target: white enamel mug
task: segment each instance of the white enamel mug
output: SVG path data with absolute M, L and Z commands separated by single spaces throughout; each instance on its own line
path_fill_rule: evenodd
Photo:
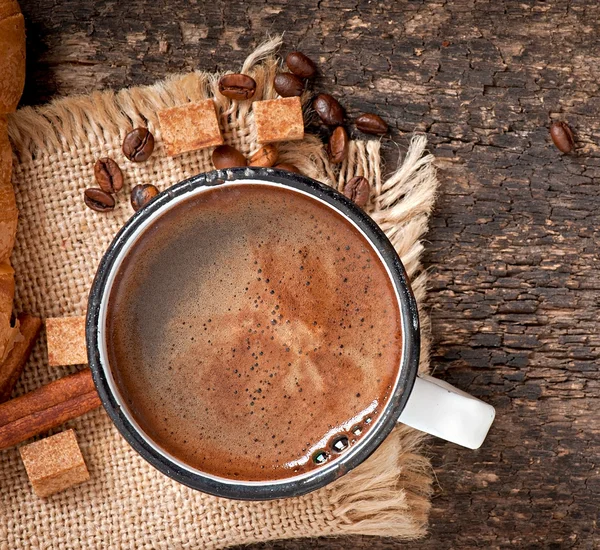
M 89 299 L 86 332 L 89 362 L 98 392 L 109 415 L 121 433 L 138 453 L 166 475 L 193 488 L 222 497 L 255 500 L 297 496 L 319 488 L 343 475 L 366 459 L 379 445 L 398 422 L 474 450 L 482 444 L 495 416 L 493 407 L 444 382 L 426 375 L 417 375 L 419 361 L 420 333 L 417 306 L 401 261 L 390 242 L 374 221 L 351 201 L 332 188 L 309 178 L 288 172 L 269 168 L 240 168 L 199 175 L 175 185 L 161 193 L 134 215 L 123 227 L 107 250 L 99 266 Z M 385 266 L 396 293 L 403 331 L 401 360 L 394 386 L 383 410 L 363 437 L 345 451 L 313 470 L 282 479 L 259 481 L 236 480 L 216 476 L 189 466 L 162 448 L 148 436 L 138 424 L 122 396 L 107 358 L 105 329 L 108 299 L 113 281 L 121 263 L 140 235 L 164 213 L 175 208 L 188 198 L 210 191 L 215 185 L 222 186 L 256 185 L 282 187 L 305 196 L 309 200 L 318 201 L 339 213 L 366 238 Z

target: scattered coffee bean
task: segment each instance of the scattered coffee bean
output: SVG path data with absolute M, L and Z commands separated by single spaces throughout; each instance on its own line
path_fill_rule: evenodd
M 304 90 L 304 83 L 295 75 L 291 73 L 278 73 L 274 79 L 274 87 L 276 91 L 280 96 L 285 97 L 301 96 Z
M 569 153 L 574 149 L 575 143 L 574 136 L 572 131 L 566 122 L 560 121 L 552 123 L 550 130 L 550 134 L 554 144 L 562 153 Z
M 108 158 L 101 158 L 95 163 L 94 170 L 95 177 L 98 184 L 102 190 L 108 193 L 118 193 L 121 189 L 123 185 L 123 175 L 121 170 L 117 163 L 112 159 L 107 157 Z
M 385 134 L 388 130 L 388 125 L 382 118 L 375 114 L 371 113 L 367 113 L 359 116 L 355 121 L 357 128 L 361 131 L 365 133 L 379 135 Z
M 134 162 L 141 162 L 147 160 L 154 150 L 154 137 L 147 128 L 139 127 L 127 134 L 123 142 L 122 149 L 125 156 L 130 160 Z
M 302 78 L 312 78 L 316 72 L 316 67 L 312 60 L 302 53 L 297 51 L 288 54 L 286 58 L 286 63 L 291 72 Z
M 98 212 L 107 212 L 114 209 L 116 203 L 114 197 L 110 194 L 98 188 L 89 188 L 84 191 L 84 203 L 90 208 Z
M 333 126 L 338 126 L 342 125 L 344 116 L 342 107 L 337 100 L 328 94 L 318 94 L 313 102 L 313 107 L 323 122 L 328 125 Z
M 330 161 L 334 164 L 338 164 L 344 161 L 347 155 L 349 139 L 346 131 L 343 126 L 337 126 L 329 138 L 328 150 Z
M 289 163 L 279 163 L 281 164 L 277 164 L 273 167 L 276 169 L 284 170 L 296 173 L 301 174 L 300 170 L 294 165 Z
M 222 145 L 215 148 L 212 154 L 212 161 L 216 169 L 225 169 L 237 167 L 243 167 L 247 166 L 247 159 L 240 151 L 228 145 Z
M 135 186 L 131 191 L 130 200 L 133 210 L 137 212 L 140 209 L 159 193 L 159 191 L 154 185 L 150 184 L 141 184 Z
M 220 78 L 218 85 L 219 92 L 226 97 L 236 100 L 246 100 L 251 98 L 254 96 L 256 88 L 256 83 L 254 79 L 247 75 L 241 74 L 227 74 Z
M 276 146 L 272 144 L 268 144 L 263 146 L 255 153 L 250 157 L 249 162 L 249 166 L 260 167 L 271 167 L 277 162 L 278 152 Z
M 358 207 L 363 207 L 369 202 L 370 188 L 367 179 L 361 176 L 356 176 L 348 181 L 344 187 L 343 194 L 354 202 Z

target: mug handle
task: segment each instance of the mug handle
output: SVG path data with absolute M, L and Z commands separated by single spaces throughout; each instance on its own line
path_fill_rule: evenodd
M 488 432 L 495 417 L 495 408 L 445 382 L 427 375 L 418 375 L 408 400 L 398 420 L 402 423 L 440 438 L 471 449 L 476 449 L 481 446 Z

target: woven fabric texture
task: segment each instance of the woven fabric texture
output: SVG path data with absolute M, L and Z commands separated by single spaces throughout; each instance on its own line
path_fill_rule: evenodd
M 420 454 L 422 434 L 399 425 L 372 457 L 355 470 L 321 490 L 299 498 L 267 502 L 242 502 L 216 498 L 184 487 L 159 473 L 129 447 L 101 408 L 54 431 L 74 428 L 92 479 L 46 500 L 34 496 L 16 447 L 0 452 L 0 549 L 41 548 L 118 548 L 129 549 L 216 548 L 271 539 L 352 534 L 377 534 L 411 539 L 424 535 L 430 506 L 431 474 L 428 460 Z M 17 283 L 15 310 L 32 312 L 43 317 L 85 314 L 87 294 L 100 258 L 119 228 L 133 212 L 128 201 L 129 190 L 138 183 L 152 183 L 162 190 L 189 176 L 212 169 L 209 149 L 170 158 L 165 155 L 156 111 L 212 96 L 216 103 L 225 140 L 250 156 L 257 148 L 251 102 L 234 103 L 215 92 L 218 75 L 195 72 L 147 87 L 62 99 L 41 108 L 24 108 L 9 118 L 9 131 L 15 154 L 13 177 L 20 216 L 16 247 L 12 257 Z M 280 143 L 280 161 L 294 163 L 307 175 L 339 188 L 353 175 L 365 175 L 373 188 L 368 211 L 387 233 L 404 261 L 419 304 L 425 295 L 426 274 L 420 269 L 421 238 L 425 232 L 437 185 L 431 155 L 425 154 L 425 138 L 414 138 L 401 166 L 386 180 L 381 179 L 378 140 L 351 142 L 349 158 L 339 169 L 330 166 L 320 140 L 308 134 L 302 142 Z M 93 184 L 93 163 L 101 156 L 113 157 L 123 169 L 126 184 L 114 213 L 99 214 L 83 206 L 82 191 Z M 276 38 L 252 53 L 241 68 L 253 76 L 259 85 L 254 100 L 277 97 L 271 83 L 279 62 L 272 56 L 280 41 Z M 74 371 L 77 367 L 49 368 L 43 333 L 13 395 L 19 395 Z M 130 163 L 121 153 L 121 143 L 126 132 L 137 126 L 148 126 L 157 139 L 154 154 L 146 163 Z M 421 371 L 428 370 L 428 319 L 422 310 L 423 335 Z

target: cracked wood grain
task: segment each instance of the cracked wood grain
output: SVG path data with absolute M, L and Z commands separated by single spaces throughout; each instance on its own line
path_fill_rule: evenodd
M 173 72 L 239 68 L 247 52 L 267 35 L 284 31 L 287 48 L 305 50 L 322 68 L 314 89 L 336 94 L 352 118 L 363 111 L 376 111 L 391 125 L 393 141 L 385 140 L 386 159 L 391 168 L 414 130 L 426 131 L 440 168 L 441 194 L 432 222 L 425 262 L 431 269 L 430 305 L 434 339 L 432 363 L 437 375 L 495 405 L 498 418 L 483 449 L 474 452 L 435 440 L 429 449 L 438 479 L 428 539 L 405 548 L 595 548 L 600 542 L 598 527 L 600 432 L 600 319 L 600 275 L 598 253 L 600 218 L 600 52 L 599 6 L 595 0 L 517 1 L 442 0 L 438 2 L 298 1 L 205 2 L 132 0 L 126 3 L 77 0 L 20 0 L 28 25 L 28 78 L 23 102 L 40 103 L 62 94 L 83 93 L 102 88 L 151 83 Z M 358 548 L 381 549 L 400 546 L 394 540 L 356 537 L 261 544 L 254 549 Z M 562 155 L 552 146 L 547 129 L 555 119 L 567 120 L 576 133 L 578 147 L 574 155 Z

